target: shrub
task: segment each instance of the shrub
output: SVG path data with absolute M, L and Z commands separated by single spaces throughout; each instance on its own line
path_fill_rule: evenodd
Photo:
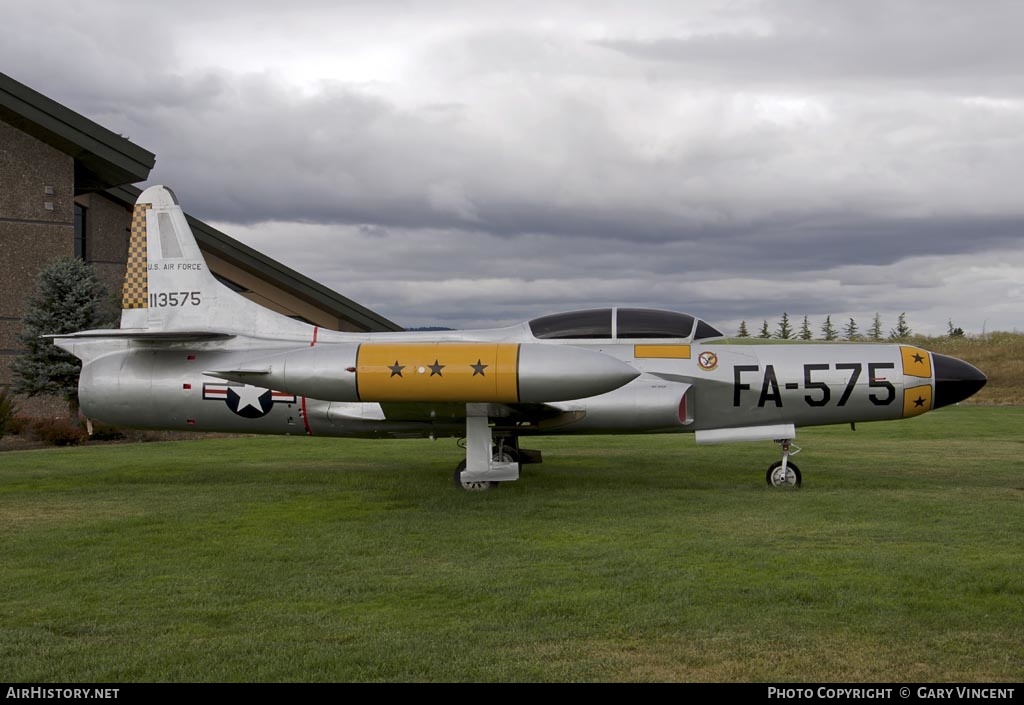
M 124 440 L 127 436 L 121 429 L 115 426 L 101 422 L 93 422 L 93 427 L 92 432 L 89 436 L 89 440 L 103 441 Z
M 13 416 L 7 424 L 7 432 L 12 435 L 19 435 L 28 434 L 31 430 L 30 426 L 32 421 L 30 418 L 23 416 Z
M 11 432 L 19 409 L 8 389 L 5 387 L 0 389 L 0 439 L 8 432 Z
M 84 428 L 76 422 L 65 418 L 56 418 L 54 419 L 37 419 L 31 423 L 32 435 L 39 440 L 48 444 L 60 446 L 78 445 L 87 441 L 88 436 Z

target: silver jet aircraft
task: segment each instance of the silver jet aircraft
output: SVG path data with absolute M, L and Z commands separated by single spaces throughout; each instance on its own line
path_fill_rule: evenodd
M 545 434 L 693 433 L 698 444 L 769 440 L 780 443 L 783 456 L 766 470 L 769 486 L 799 486 L 802 474 L 790 458 L 797 427 L 907 418 L 964 400 L 986 384 L 985 375 L 968 363 L 905 344 L 728 344 L 715 327 L 684 313 L 636 308 L 604 308 L 549 315 L 509 327 L 474 331 L 349 333 L 327 330 L 282 316 L 248 300 L 219 283 L 209 271 L 173 192 L 157 185 L 143 191 L 134 210 L 120 329 L 88 331 L 55 337 L 56 344 L 83 359 L 79 401 L 87 417 L 125 426 L 176 430 L 359 437 L 465 437 L 466 457 L 455 470 L 456 485 L 478 491 L 518 478 L 521 464 L 540 461 L 539 453 L 519 448 L 519 438 Z

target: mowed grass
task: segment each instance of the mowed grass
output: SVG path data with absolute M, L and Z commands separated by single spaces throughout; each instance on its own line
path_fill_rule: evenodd
M 1024 399 L 1024 333 L 992 332 L 981 338 L 966 337 L 958 338 L 918 338 L 913 341 L 929 350 L 962 359 L 978 367 L 988 377 L 988 384 L 969 400 L 972 404 L 1003 404 L 1020 405 Z
M 545 464 L 525 467 L 523 479 L 486 494 L 461 494 L 449 482 L 460 453 L 452 441 L 365 441 L 294 438 L 245 438 L 17 452 L 0 454 L 0 672 L 7 681 L 1020 681 L 1024 675 L 1024 408 L 955 407 L 906 421 L 801 431 L 803 490 L 770 490 L 763 473 L 778 451 L 769 443 L 696 448 L 690 436 L 543 438 L 523 444 L 544 450 Z

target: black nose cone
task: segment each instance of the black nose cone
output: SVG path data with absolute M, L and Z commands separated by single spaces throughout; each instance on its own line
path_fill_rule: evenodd
M 987 382 L 986 376 L 979 370 L 973 366 L 961 360 L 951 357 L 932 353 L 936 384 L 934 409 L 954 404 L 968 398 L 984 387 Z

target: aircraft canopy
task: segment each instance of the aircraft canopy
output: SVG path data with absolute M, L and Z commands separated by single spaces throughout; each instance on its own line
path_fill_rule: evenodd
M 554 314 L 533 319 L 529 323 L 533 335 L 539 339 L 646 339 L 653 338 L 698 339 L 722 337 L 722 333 L 705 322 L 687 314 L 655 309 L 629 308 L 603 308 L 582 310 Z

